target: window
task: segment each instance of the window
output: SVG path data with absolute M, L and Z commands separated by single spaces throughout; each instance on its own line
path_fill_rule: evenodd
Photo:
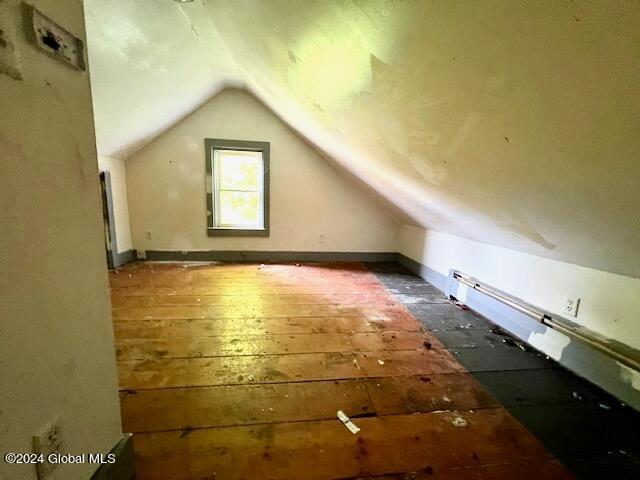
M 270 144 L 265 142 L 205 139 L 207 182 L 207 210 L 208 234 L 212 236 L 224 235 L 229 236 L 269 236 L 269 156 Z

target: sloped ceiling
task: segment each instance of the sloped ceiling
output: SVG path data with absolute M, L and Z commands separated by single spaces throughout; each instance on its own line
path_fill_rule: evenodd
M 101 155 L 126 157 L 227 86 L 245 86 L 294 129 L 400 209 L 417 225 L 538 255 L 640 278 L 640 2 L 544 2 L 360 1 L 196 0 L 189 4 L 166 0 L 85 0 L 85 9 L 98 147 Z

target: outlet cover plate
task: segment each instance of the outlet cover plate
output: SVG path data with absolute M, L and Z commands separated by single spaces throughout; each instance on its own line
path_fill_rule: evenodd
M 81 71 L 85 70 L 84 53 L 84 45 L 83 41 L 49 18 L 32 6 L 26 5 L 32 28 L 31 35 L 36 46 L 50 56 L 73 68 Z
M 566 297 L 565 301 L 565 305 L 564 309 L 565 313 L 574 317 L 577 317 L 579 305 L 580 305 L 580 298 L 574 297 Z
M 57 464 L 47 462 L 46 459 L 50 454 L 61 453 L 62 447 L 62 434 L 59 420 L 56 421 L 50 425 L 40 434 L 33 437 L 33 452 L 37 454 L 41 454 L 45 460 L 43 463 L 36 463 L 38 479 L 43 480 L 49 477 Z

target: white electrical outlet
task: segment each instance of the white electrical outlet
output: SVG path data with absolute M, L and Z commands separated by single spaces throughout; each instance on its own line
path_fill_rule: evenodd
M 567 297 L 565 300 L 565 308 L 564 306 L 565 313 L 574 317 L 577 317 L 579 305 L 580 303 L 580 298 L 574 297 Z
M 61 454 L 63 441 L 60 423 L 58 419 L 39 435 L 33 437 L 33 453 L 40 455 L 46 460 L 37 464 L 37 475 L 40 480 L 48 478 L 57 464 L 55 463 L 50 463 L 46 461 L 47 457 L 52 454 Z

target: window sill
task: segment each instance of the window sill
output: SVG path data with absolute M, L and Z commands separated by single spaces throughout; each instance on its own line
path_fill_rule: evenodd
M 259 230 L 228 229 L 211 228 L 207 228 L 207 236 L 234 237 L 269 237 L 269 229 Z

